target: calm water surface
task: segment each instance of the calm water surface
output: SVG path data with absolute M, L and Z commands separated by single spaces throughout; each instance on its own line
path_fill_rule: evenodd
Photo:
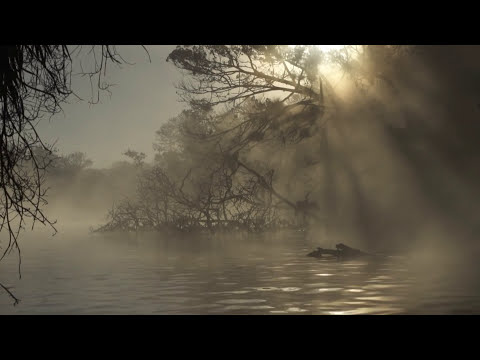
M 22 303 L 13 308 L 11 299 L 2 292 L 0 296 L 0 314 L 413 314 L 461 314 L 480 313 L 480 287 L 470 267 L 464 269 L 457 263 L 436 267 L 423 261 L 420 267 L 409 257 L 392 256 L 380 261 L 351 261 L 321 260 L 304 256 L 319 244 L 294 232 L 283 236 L 237 237 L 226 235 L 213 238 L 201 237 L 194 238 L 162 237 L 155 235 L 133 236 L 92 236 L 80 230 L 76 235 L 61 233 L 52 238 L 47 235 L 27 235 L 22 240 L 22 280 L 17 279 L 17 258 L 13 255 L 0 263 L 0 280 L 5 286 L 10 286 Z

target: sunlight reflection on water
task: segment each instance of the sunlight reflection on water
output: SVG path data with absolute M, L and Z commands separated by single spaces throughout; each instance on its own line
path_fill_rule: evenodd
M 0 281 L 11 288 L 22 302 L 14 308 L 9 297 L 0 293 L 0 314 L 318 314 L 337 315 L 427 313 L 480 313 L 480 286 L 475 288 L 468 283 L 464 289 L 458 281 L 439 276 L 432 280 L 420 282 L 403 257 L 386 258 L 380 262 L 321 260 L 305 256 L 308 249 L 315 248 L 315 244 L 302 237 L 231 239 L 227 237 L 221 240 L 205 238 L 189 239 L 146 236 L 133 241 L 129 238 L 70 235 L 60 234 L 54 239 L 37 235 L 23 242 L 22 279 L 18 281 L 16 257 L 12 256 L 0 263 Z

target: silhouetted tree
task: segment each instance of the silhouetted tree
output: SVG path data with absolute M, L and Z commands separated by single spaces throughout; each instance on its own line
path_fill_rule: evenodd
M 207 130 L 209 124 L 200 118 L 206 114 L 201 111 L 187 111 L 167 123 L 157 132 L 158 140 L 154 147 L 157 151 L 155 164 L 150 168 L 145 168 L 139 179 L 136 198 L 123 201 L 114 206 L 109 215 L 109 223 L 99 230 L 116 230 L 161 229 L 172 228 L 184 231 L 200 229 L 218 230 L 234 226 L 249 231 L 259 231 L 271 226 L 276 219 L 276 208 L 270 192 L 265 192 L 265 186 L 271 186 L 272 174 L 261 175 L 257 173 L 253 174 L 238 166 L 237 159 L 229 159 L 228 155 L 222 151 L 222 145 L 215 140 L 198 139 L 192 135 L 190 126 L 194 126 L 197 135 Z
M 262 176 L 248 160 L 233 154 L 246 154 L 251 149 L 259 144 L 273 142 L 283 145 L 300 142 L 319 133 L 326 135 L 325 127 L 329 118 L 336 115 L 342 102 L 337 95 L 326 76 L 321 72 L 321 65 L 329 62 L 329 57 L 316 46 L 244 45 L 213 45 L 211 46 L 179 46 L 166 58 L 188 75 L 188 79 L 178 85 L 180 97 L 191 106 L 193 112 L 202 111 L 201 120 L 206 123 L 201 132 L 193 126 L 187 123 L 187 130 L 191 136 L 195 136 L 199 139 L 222 139 L 222 150 L 225 156 L 231 159 L 235 158 L 238 165 L 262 182 Z M 271 186 L 264 188 L 297 212 L 296 202 L 281 195 Z M 308 215 L 313 215 L 311 208 Z
M 145 153 L 141 152 L 138 152 L 134 150 L 128 149 L 127 151 L 122 154 L 133 160 L 133 163 L 138 167 L 142 166 L 146 157 Z
M 49 154 L 52 148 L 43 142 L 35 128 L 42 118 L 51 116 L 61 111 L 61 106 L 69 96 L 76 96 L 71 85 L 71 80 L 74 63 L 77 58 L 85 53 L 93 60 L 93 68 L 82 71 L 83 75 L 89 77 L 92 84 L 92 103 L 98 102 L 100 91 L 108 91 L 109 86 L 103 81 L 108 64 L 120 64 L 124 61 L 112 45 L 93 46 L 39 45 L 12 45 L 0 47 L 0 232 L 6 230 L 8 234 L 8 241 L 2 249 L 0 260 L 13 249 L 17 249 L 20 259 L 20 250 L 17 241 L 20 232 L 25 226 L 28 219 L 32 220 L 32 227 L 37 222 L 54 227 L 54 222 L 46 217 L 42 209 L 46 202 L 46 190 L 44 186 L 45 172 L 50 162 Z M 37 148 L 42 148 L 44 152 L 39 152 Z
M 65 167 L 73 169 L 74 171 L 78 171 L 86 168 L 91 166 L 94 162 L 92 160 L 87 158 L 85 153 L 81 152 L 74 152 L 64 157 L 64 165 Z
M 194 46 L 179 46 L 168 56 L 167 61 L 171 61 L 176 66 L 191 75 L 189 81 L 182 82 L 179 86 L 181 97 L 195 107 L 208 108 L 218 104 L 235 102 L 240 103 L 253 96 L 276 92 L 286 94 L 282 101 L 286 101 L 296 94 L 300 96 L 295 102 L 299 103 L 306 100 L 316 102 L 318 106 L 323 106 L 323 91 L 324 82 L 328 83 L 325 78 L 318 70 L 318 66 L 324 59 L 324 55 L 316 46 L 298 46 L 294 48 L 288 46 L 270 45 L 206 45 Z
M 326 54 L 315 46 L 239 45 L 224 45 L 198 46 L 177 46 L 167 59 L 186 74 L 185 80 L 178 85 L 180 97 L 191 106 L 191 121 L 186 123 L 184 132 L 202 141 L 215 141 L 222 146 L 222 151 L 227 158 L 236 160 L 236 165 L 256 176 L 261 181 L 262 176 L 249 156 L 250 150 L 268 144 L 298 144 L 312 138 L 318 141 L 316 159 L 310 159 L 308 164 L 322 167 L 321 191 L 319 207 L 302 207 L 301 197 L 296 201 L 283 196 L 271 186 L 265 188 L 296 211 L 313 217 L 319 208 L 323 213 L 322 219 L 326 228 L 336 228 L 339 215 L 338 196 L 338 174 L 341 170 L 349 176 L 357 176 L 357 173 L 343 169 L 346 162 L 338 159 L 345 156 L 337 149 L 333 150 L 332 132 L 348 145 L 348 138 L 342 128 L 348 122 L 353 123 L 359 119 L 336 93 L 328 78 L 322 71 L 322 65 L 338 66 L 353 82 L 367 108 L 378 109 L 389 104 L 381 104 L 371 92 L 381 84 L 393 98 L 399 97 L 394 68 L 415 47 L 395 45 L 369 45 L 347 46 L 338 51 Z

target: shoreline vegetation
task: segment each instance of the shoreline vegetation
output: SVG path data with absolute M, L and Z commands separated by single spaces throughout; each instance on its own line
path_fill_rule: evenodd
M 208 227 L 206 220 L 195 221 L 194 224 L 177 223 L 161 224 L 155 226 L 149 225 L 145 225 L 141 223 L 137 225 L 135 220 L 118 223 L 108 223 L 95 228 L 91 228 L 91 233 L 120 232 L 158 232 L 199 233 L 224 233 L 228 232 L 245 233 L 259 233 L 283 231 L 308 231 L 307 227 L 296 225 L 291 223 L 271 224 L 261 224 L 254 222 L 241 222 L 224 220 L 218 221 L 212 221 Z

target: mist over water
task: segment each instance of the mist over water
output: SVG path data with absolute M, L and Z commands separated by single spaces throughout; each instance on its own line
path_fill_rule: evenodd
M 0 280 L 12 287 L 22 303 L 14 307 L 6 295 L 0 299 L 0 314 L 470 314 L 480 312 L 480 288 L 476 280 L 479 274 L 472 271 L 472 259 L 465 256 L 429 259 L 428 254 L 392 256 L 376 261 L 355 260 L 349 261 L 323 260 L 304 256 L 319 242 L 302 233 L 290 231 L 281 234 L 238 236 L 229 234 L 210 236 L 163 236 L 159 234 L 126 234 L 90 235 L 81 227 L 69 226 L 68 231 L 61 231 L 53 238 L 47 233 L 30 234 L 23 240 L 22 279 L 18 279 L 16 258 L 12 256 L 0 264 Z
M 57 222 L 58 233 L 53 238 L 49 229 L 36 226 L 33 232 L 25 231 L 20 241 L 22 253 L 22 279 L 18 279 L 18 258 L 14 252 L 0 262 L 0 283 L 10 287 L 22 302 L 14 308 L 8 295 L 0 295 L 0 314 L 427 314 L 480 314 L 479 218 L 480 174 L 478 166 L 480 125 L 479 46 L 426 47 L 419 53 L 401 59 L 391 65 L 376 58 L 374 53 L 357 64 L 365 82 L 369 83 L 368 91 L 363 91 L 355 77 L 345 77 L 337 88 L 336 98 L 325 96 L 325 108 L 333 107 L 333 101 L 341 102 L 340 110 L 317 119 L 307 127 L 307 136 L 297 143 L 279 139 L 260 141 L 235 153 L 236 159 L 262 173 L 263 184 L 269 173 L 270 187 L 293 204 L 289 216 L 298 220 L 297 205 L 308 200 L 318 204 L 315 216 L 307 219 L 300 230 L 269 231 L 247 234 L 231 230 L 210 234 L 202 230 L 183 233 L 164 230 L 163 225 L 178 224 L 183 221 L 202 218 L 196 225 L 213 222 L 208 216 L 192 214 L 200 208 L 196 202 L 205 192 L 202 181 L 208 178 L 211 164 L 227 156 L 210 143 L 178 134 L 182 126 L 203 117 L 183 113 L 171 122 L 179 128 L 164 126 L 164 138 L 172 142 L 166 151 L 157 140 L 156 159 L 150 163 L 118 162 L 105 169 L 80 168 L 70 173 L 59 173 L 48 179 L 51 188 L 46 213 Z M 305 256 L 317 247 L 334 248 L 339 243 L 386 257 L 341 261 Z M 131 207 L 119 207 L 120 225 L 129 226 L 127 231 L 89 232 L 112 220 L 105 215 L 125 200 L 132 200 Z M 274 116 L 276 109 L 273 105 L 266 113 L 280 123 L 269 135 L 273 137 L 294 118 L 296 127 L 305 126 L 293 110 L 282 114 L 280 121 Z M 178 208 L 159 205 L 157 194 L 171 195 L 180 185 L 183 192 Z M 142 229 L 134 211 L 147 213 L 153 209 L 157 211 L 151 222 L 156 231 Z M 166 185 L 158 173 L 147 173 L 156 167 L 166 170 L 175 186 Z M 225 135 L 222 150 L 252 130 L 248 129 L 244 134 Z M 218 133 L 239 120 L 227 118 L 228 122 L 218 125 Z M 133 211 L 136 224 L 132 225 L 127 211 Z M 210 194 L 225 184 L 219 180 Z M 150 184 L 146 174 L 157 176 Z M 7 234 L 1 233 L 2 244 L 7 240 Z

